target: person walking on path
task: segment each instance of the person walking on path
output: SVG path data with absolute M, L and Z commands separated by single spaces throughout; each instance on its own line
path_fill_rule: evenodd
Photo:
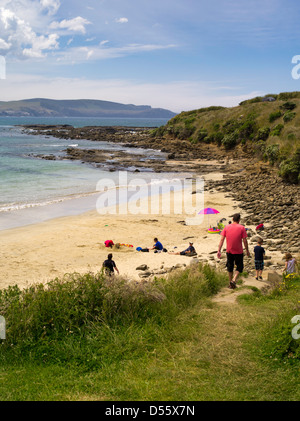
M 244 226 L 240 224 L 240 214 L 233 214 L 232 224 L 225 226 L 221 234 L 221 238 L 218 249 L 217 257 L 221 259 L 221 253 L 224 242 L 226 237 L 226 245 L 227 261 L 226 265 L 229 276 L 229 288 L 233 289 L 236 288 L 236 283 L 239 275 L 243 270 L 244 266 L 243 259 L 243 244 L 246 251 L 248 257 L 250 257 L 250 253 L 248 247 L 247 234 L 246 230 Z M 234 265 L 236 265 L 236 272 L 233 278 Z
M 254 256 L 255 254 L 254 260 L 256 272 L 256 280 L 262 280 L 262 272 L 264 268 L 264 261 L 265 249 L 262 247 L 263 241 L 262 237 L 257 240 L 257 244 L 254 248 Z
M 115 263 L 112 259 L 113 255 L 110 253 L 109 255 L 108 253 L 107 261 L 106 259 L 103 263 L 103 267 L 105 271 L 106 274 L 110 276 L 114 274 L 115 269 L 119 275 L 119 271 L 118 268 L 117 268 Z

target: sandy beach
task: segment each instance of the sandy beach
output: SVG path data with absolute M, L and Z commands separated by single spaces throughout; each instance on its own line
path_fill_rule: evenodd
M 16 284 L 22 288 L 29 286 L 35 283 L 45 283 L 57 277 L 61 277 L 67 273 L 84 273 L 89 272 L 98 273 L 108 253 L 111 252 L 121 275 L 125 275 L 131 279 L 140 280 L 139 272 L 136 268 L 142 264 L 146 264 L 150 270 L 158 270 L 162 268 L 169 268 L 177 264 L 189 265 L 193 258 L 151 251 L 146 253 L 136 251 L 137 247 L 152 247 L 154 237 L 157 237 L 168 251 L 181 251 L 188 247 L 189 240 L 193 242 L 200 259 L 209 257 L 209 253 L 217 250 L 219 239 L 219 234 L 211 234 L 207 232 L 208 220 L 206 215 L 201 225 L 185 225 L 186 216 L 190 217 L 191 210 L 186 206 L 182 209 L 182 213 L 159 214 L 145 213 L 149 207 L 149 199 L 143 198 L 139 204 L 143 214 L 122 214 L 121 208 L 117 209 L 117 213 L 101 215 L 95 210 L 78 215 L 56 218 L 45 222 L 7 230 L 0 232 L 0 241 L 2 253 L 0 277 L 0 289 Z M 234 201 L 226 194 L 218 192 L 205 192 L 203 198 L 204 207 L 212 207 L 218 209 L 220 213 L 209 217 L 209 223 L 215 226 L 218 219 L 226 217 L 229 221 L 229 216 L 239 210 L 238 203 Z M 177 205 L 182 203 L 183 197 L 182 191 L 178 191 L 173 194 L 171 209 L 178 209 Z M 107 240 L 111 240 L 115 243 L 133 245 L 133 247 L 123 246 L 118 249 L 107 249 L 103 243 Z M 221 173 L 211 173 L 204 176 L 205 180 L 217 180 L 223 177 Z M 190 190 L 188 194 L 196 197 Z

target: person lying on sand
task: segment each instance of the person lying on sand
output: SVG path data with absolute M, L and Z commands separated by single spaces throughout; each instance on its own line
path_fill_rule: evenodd
M 179 252 L 169 252 L 169 254 L 180 255 L 187 255 L 187 256 L 196 254 L 196 251 L 194 247 L 192 242 L 189 242 L 189 247 L 183 251 Z

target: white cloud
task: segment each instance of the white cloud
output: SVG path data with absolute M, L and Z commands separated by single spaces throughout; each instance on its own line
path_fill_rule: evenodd
M 86 29 L 85 26 L 92 23 L 88 21 L 88 20 L 79 16 L 78 17 L 68 20 L 65 19 L 60 22 L 52 22 L 50 26 L 51 29 L 65 29 L 69 31 L 75 32 L 86 33 Z
M 101 48 L 107 42 L 99 45 L 88 47 L 87 46 L 70 48 L 68 51 L 58 52 L 58 61 L 62 63 L 69 62 L 75 63 L 82 62 L 91 57 L 90 51 L 94 51 L 92 55 L 94 60 L 101 60 L 117 58 L 144 52 L 148 52 L 166 49 L 170 49 L 176 47 L 175 45 L 143 44 L 131 44 L 121 47 Z
M 115 22 L 120 23 L 128 23 L 128 19 L 125 17 L 121 17 L 123 18 L 119 18 L 115 19 Z
M 0 50 L 8 50 L 11 46 L 11 44 L 6 42 L 6 41 L 0 38 Z
M 28 22 L 20 18 L 17 14 L 10 10 L 2 7 L 0 9 L 0 35 L 2 48 L 5 50 L 5 55 L 12 54 L 16 57 L 22 58 L 27 57 L 43 57 L 46 50 L 50 50 L 58 47 L 58 34 L 42 35 L 37 35 Z
M 60 0 L 40 0 L 40 3 L 43 9 L 47 9 L 48 11 L 48 13 L 53 15 L 57 12 L 60 7 Z
M 54 49 L 58 48 L 58 44 L 57 40 L 59 36 L 55 34 L 51 34 L 47 37 L 43 36 L 37 37 L 33 40 L 32 44 L 32 48 L 25 48 L 23 51 L 23 55 L 27 57 L 35 58 L 39 58 L 44 57 L 43 51 L 46 50 Z

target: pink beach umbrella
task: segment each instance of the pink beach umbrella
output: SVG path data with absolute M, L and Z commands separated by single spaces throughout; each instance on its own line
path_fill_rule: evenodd
M 213 208 L 205 208 L 201 210 L 198 214 L 202 214 L 206 215 L 215 214 L 219 213 L 219 211 Z M 209 216 L 208 218 L 208 227 L 209 225 Z

